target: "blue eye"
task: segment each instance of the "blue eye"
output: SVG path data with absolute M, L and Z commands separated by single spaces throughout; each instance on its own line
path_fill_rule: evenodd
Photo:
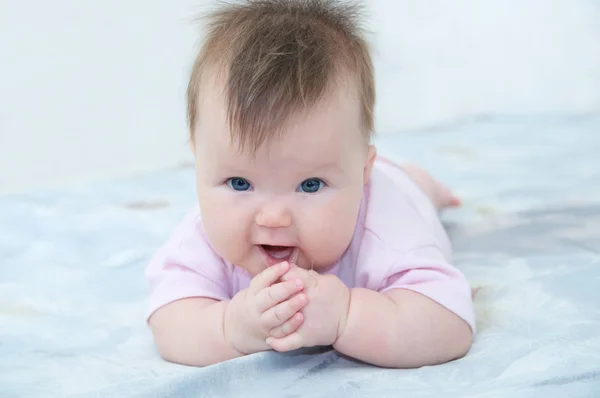
M 247 191 L 251 189 L 251 185 L 250 184 L 246 179 L 238 177 L 229 178 L 226 182 L 228 186 L 232 189 L 236 191 Z
M 323 181 L 319 179 L 315 178 L 311 178 L 304 181 L 299 185 L 298 190 L 302 192 L 309 193 L 315 193 L 321 189 L 324 185 Z

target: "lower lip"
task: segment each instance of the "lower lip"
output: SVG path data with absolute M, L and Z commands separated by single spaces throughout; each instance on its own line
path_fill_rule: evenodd
M 279 264 L 285 261 L 292 262 L 298 261 L 297 260 L 297 256 L 298 250 L 299 249 L 295 248 L 291 251 L 290 255 L 282 258 L 277 258 L 273 257 L 261 246 L 259 246 L 259 249 L 268 267 L 273 266 Z

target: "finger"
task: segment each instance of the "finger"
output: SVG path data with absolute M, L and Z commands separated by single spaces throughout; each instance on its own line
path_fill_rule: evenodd
M 270 330 L 269 333 L 270 336 L 275 338 L 280 339 L 296 331 L 300 326 L 303 322 L 305 316 L 300 312 L 296 312 L 292 317 L 282 324 Z
M 269 309 L 261 314 L 260 321 L 261 326 L 267 330 L 274 328 L 282 324 L 292 317 L 296 313 L 302 309 L 307 303 L 307 298 L 305 294 L 299 294 Z
M 298 279 L 291 280 L 274 284 L 263 289 L 256 295 L 257 310 L 262 313 L 277 304 L 286 300 L 294 294 L 301 290 L 304 286 L 302 280 Z
M 280 339 L 269 337 L 266 339 L 266 343 L 272 348 L 276 351 L 280 352 L 284 352 L 298 349 L 303 347 L 303 340 L 299 333 L 295 332 Z
M 300 279 L 304 282 L 310 281 L 309 277 L 308 272 L 304 269 L 292 264 L 290 264 L 290 268 L 289 269 L 281 278 L 282 281 L 286 281 L 294 279 Z
M 289 263 L 285 261 L 278 264 L 267 268 L 252 279 L 249 286 L 248 291 L 251 295 L 255 295 L 259 292 L 266 287 L 271 285 L 276 282 L 279 278 L 287 272 L 289 268 Z

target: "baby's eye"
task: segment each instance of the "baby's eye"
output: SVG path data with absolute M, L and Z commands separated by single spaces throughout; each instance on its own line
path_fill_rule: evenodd
M 234 178 L 229 178 L 226 182 L 229 187 L 236 191 L 246 191 L 251 189 L 251 185 L 250 184 L 246 179 L 238 177 L 232 177 Z
M 304 181 L 299 185 L 298 189 L 300 192 L 311 193 L 315 193 L 318 191 L 325 185 L 323 181 L 317 178 L 312 178 Z

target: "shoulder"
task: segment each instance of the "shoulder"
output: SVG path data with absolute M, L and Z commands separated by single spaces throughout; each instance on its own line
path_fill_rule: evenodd
M 200 261 L 206 262 L 207 259 L 219 260 L 218 256 L 211 249 L 208 241 L 204 232 L 202 221 L 198 207 L 194 206 L 182 219 L 161 247 L 154 257 L 161 257 L 161 254 L 165 255 L 176 256 L 179 261 L 190 264 Z
M 396 165 L 377 162 L 372 173 L 371 179 L 365 193 L 366 198 L 364 216 L 361 220 L 362 232 L 355 267 L 355 285 L 384 293 L 393 289 L 408 289 L 426 296 L 460 316 L 474 328 L 474 316 L 469 285 L 465 275 L 452 265 L 450 242 L 435 209 L 429 200 L 416 184 Z
M 166 240 L 152 256 L 146 268 L 145 275 L 151 287 L 170 279 L 188 278 L 190 280 L 197 276 L 200 276 L 215 283 L 224 279 L 228 279 L 230 272 L 228 265 L 223 260 L 212 248 L 208 241 L 204 232 L 200 211 L 196 206 L 186 214 Z
M 212 249 L 203 230 L 199 209 L 195 208 L 183 217 L 183 219 L 168 238 L 151 258 L 145 270 L 145 276 L 150 289 L 150 304 L 147 317 L 159 308 L 176 300 L 192 297 L 205 297 L 217 300 L 224 300 L 230 298 L 232 289 L 231 283 L 233 266 L 225 263 Z
M 367 247 L 377 247 L 377 250 L 387 249 L 397 253 L 403 253 L 423 247 L 437 246 L 443 251 L 445 255 L 450 256 L 449 240 L 436 211 L 430 200 L 408 176 L 401 167 L 384 159 L 378 158 L 375 163 L 369 183 L 366 190 L 367 201 L 363 223 L 363 240 Z

